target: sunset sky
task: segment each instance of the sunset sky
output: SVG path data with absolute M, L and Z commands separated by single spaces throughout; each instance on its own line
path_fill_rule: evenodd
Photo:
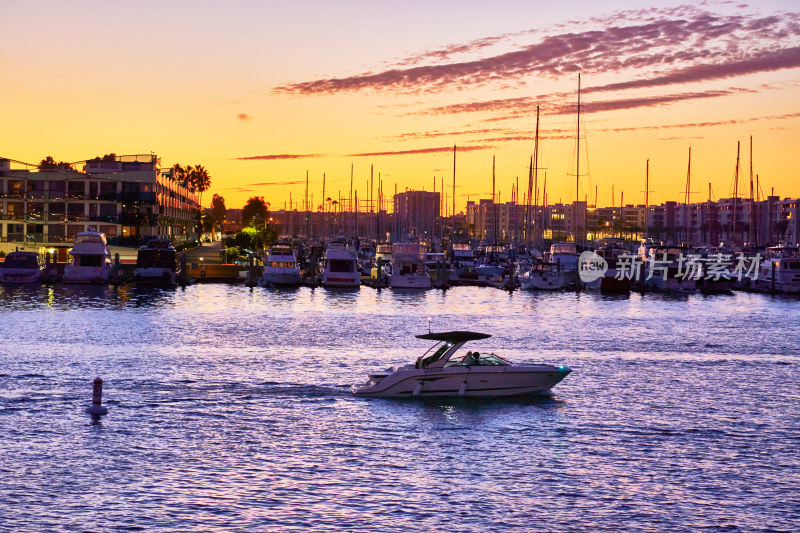
M 731 196 L 738 140 L 742 142 L 742 171 L 749 184 L 749 136 L 754 136 L 754 168 L 765 194 L 800 197 L 800 4 L 795 0 L 760 2 L 659 2 L 650 7 L 639 1 L 601 2 L 466 1 L 456 2 L 259 2 L 255 1 L 51 2 L 9 0 L 0 6 L 0 31 L 3 37 L 0 156 L 33 163 L 50 154 L 58 161 L 78 161 L 111 152 L 118 154 L 157 153 L 165 166 L 202 163 L 210 171 L 213 192 L 224 196 L 228 207 L 241 207 L 249 196 L 263 195 L 275 210 L 302 199 L 308 170 L 315 205 L 322 199 L 322 177 L 326 174 L 326 197 L 349 196 L 351 163 L 360 199 L 364 198 L 372 164 L 386 191 L 435 188 L 452 195 L 453 145 L 458 144 L 456 211 L 472 199 L 491 196 L 493 155 L 500 201 L 509 201 L 516 178 L 525 191 L 536 120 L 536 105 L 540 106 L 540 189 L 546 171 L 548 200 L 570 202 L 575 199 L 575 135 L 578 76 L 581 72 L 583 112 L 580 197 L 593 203 L 597 187 L 600 205 L 615 203 L 643 203 L 646 159 L 650 160 L 651 203 L 684 199 L 689 147 L 692 151 L 692 200 L 706 200 L 710 182 L 715 198 Z

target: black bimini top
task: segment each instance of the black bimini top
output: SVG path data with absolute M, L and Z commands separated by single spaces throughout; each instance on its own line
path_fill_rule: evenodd
M 428 340 L 443 341 L 448 342 L 453 344 L 458 343 L 489 338 L 492 335 L 488 334 L 465 331 L 453 331 L 447 332 L 430 333 L 416 336 L 416 338 Z

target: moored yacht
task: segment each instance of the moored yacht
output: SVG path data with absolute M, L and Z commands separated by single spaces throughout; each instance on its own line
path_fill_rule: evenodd
M 360 278 L 360 273 L 357 261 L 357 253 L 343 242 L 337 241 L 330 242 L 326 250 L 324 260 L 324 267 L 322 279 L 322 285 L 325 287 L 359 287 L 361 283 Z
M 768 248 L 766 252 L 766 258 L 760 265 L 758 277 L 752 282 L 756 289 L 763 292 L 772 292 L 786 294 L 795 294 L 800 293 L 800 251 L 798 247 L 784 244 Z
M 371 273 L 370 277 L 374 279 L 381 279 L 388 277 L 391 271 L 392 245 L 390 244 L 378 244 L 376 248 L 374 261 L 371 269 Z
M 391 273 L 389 277 L 389 286 L 393 288 L 417 288 L 428 289 L 432 287 L 431 277 L 426 268 L 425 262 L 426 258 L 426 249 L 425 245 L 410 243 L 397 243 L 393 245 L 392 252 Z
M 73 248 L 68 252 L 73 258 L 73 262 L 65 267 L 63 282 L 68 283 L 92 283 L 103 284 L 108 282 L 111 269 L 110 255 L 107 245 L 105 234 L 93 231 L 87 231 L 76 234 Z
M 476 263 L 473 251 L 469 243 L 453 243 L 451 246 L 451 256 L 452 272 L 451 281 L 476 280 L 476 275 L 475 271 L 476 267 Z
M 493 353 L 468 352 L 456 357 L 456 352 L 467 342 L 488 338 L 492 335 L 466 331 L 453 331 L 416 335 L 421 339 L 437 341 L 427 352 L 418 358 L 415 363 L 402 366 L 394 366 L 383 372 L 370 373 L 366 383 L 352 386 L 351 390 L 356 396 L 373 397 L 413 397 L 448 396 L 486 397 L 534 394 L 548 391 L 570 373 L 571 369 L 563 365 L 557 366 L 545 364 L 515 364 L 500 356 Z
M 289 245 L 275 245 L 269 249 L 264 260 L 263 273 L 258 283 L 262 287 L 282 286 L 287 287 L 295 287 L 301 285 L 301 271 L 295 255 L 293 251 Z
M 42 275 L 42 269 L 39 260 L 39 256 L 36 252 L 26 251 L 15 251 L 9 253 L 0 264 L 0 283 L 31 283 L 40 282 Z
M 612 238 L 598 239 L 594 254 L 606 261 L 607 269 L 603 276 L 594 279 L 590 281 L 584 281 L 585 288 L 592 290 L 598 290 L 603 293 L 629 293 L 631 289 L 632 277 L 632 272 L 624 273 L 618 276 L 618 262 L 622 256 L 628 256 L 630 264 L 633 265 L 633 256 L 623 245 L 621 240 Z
M 539 261 L 526 271 L 519 275 L 518 279 L 521 290 L 559 290 L 563 288 L 566 282 L 564 274 L 555 264 Z
M 138 249 L 136 266 L 134 272 L 134 281 L 138 284 L 146 284 L 171 286 L 176 284 L 179 271 L 177 264 L 177 254 L 175 248 L 165 239 L 156 238 L 150 240 L 143 246 Z

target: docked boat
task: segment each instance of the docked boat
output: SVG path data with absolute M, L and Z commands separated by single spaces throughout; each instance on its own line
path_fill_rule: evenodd
M 322 282 L 323 287 L 343 287 L 347 288 L 360 287 L 360 273 L 358 265 L 356 252 L 350 247 L 343 242 L 336 241 L 329 244 L 325 252 Z
M 391 272 L 389 279 L 389 286 L 393 288 L 415 288 L 428 289 L 432 287 L 431 277 L 426 268 L 426 249 L 425 245 L 410 243 L 395 243 L 392 249 Z
M 618 262 L 621 257 L 628 257 L 628 261 L 632 266 L 634 257 L 623 245 L 619 239 L 608 238 L 610 239 L 601 239 L 596 242 L 597 245 L 594 253 L 605 261 L 607 265 L 607 269 L 602 277 L 598 277 L 590 281 L 584 283 L 586 288 L 592 290 L 597 290 L 603 293 L 610 293 L 625 294 L 630 292 L 632 280 L 632 271 L 618 276 Z
M 392 245 L 390 244 L 378 244 L 376 248 L 374 261 L 371 270 L 370 277 L 380 281 L 389 276 L 391 271 Z
M 475 271 L 476 267 L 476 262 L 473 251 L 469 243 L 454 243 L 451 245 L 450 256 L 452 267 L 452 273 L 450 281 L 471 281 L 477 278 Z
M 134 281 L 138 284 L 145 284 L 171 286 L 176 284 L 179 273 L 179 269 L 177 265 L 177 254 L 175 249 L 166 239 L 151 239 L 143 246 L 138 249 L 136 265 L 134 272 Z
M 65 266 L 63 281 L 67 283 L 74 283 L 103 284 L 108 283 L 111 270 L 111 262 L 105 234 L 93 231 L 77 233 L 73 246 L 69 253 L 73 258 L 72 264 Z
M 638 285 L 644 290 L 677 294 L 692 294 L 699 291 L 697 280 L 702 274 L 702 264 L 698 262 L 698 270 L 694 273 L 690 271 L 686 261 L 688 254 L 687 246 L 665 245 L 644 245 L 639 248 L 639 252 L 642 257 L 642 264 Z
M 15 251 L 9 253 L 0 264 L 0 283 L 32 283 L 39 282 L 42 277 L 42 268 L 39 261 L 39 256 L 36 252 L 26 251 Z
M 258 283 L 260 287 L 295 287 L 301 285 L 301 270 L 296 257 L 290 246 L 286 245 L 275 245 L 269 249 L 264 260 L 263 273 Z
M 800 249 L 794 246 L 782 245 L 767 248 L 765 261 L 761 262 L 757 279 L 753 279 L 753 286 L 759 291 L 786 294 L 800 294 Z
M 529 269 L 518 276 L 521 291 L 522 290 L 559 290 L 565 287 L 566 281 L 565 275 L 558 266 L 551 263 L 538 262 Z
M 425 265 L 428 272 L 433 283 L 440 285 L 444 284 L 448 284 L 453 272 L 446 253 L 438 252 L 430 252 L 426 254 Z
M 438 342 L 412 364 L 392 367 L 383 372 L 370 373 L 366 383 L 350 387 L 354 395 L 365 397 L 414 397 L 447 396 L 488 397 L 534 394 L 548 391 L 572 371 L 569 367 L 562 365 L 556 366 L 545 364 L 515 364 L 494 353 L 467 352 L 463 355 L 455 356 L 466 342 L 490 338 L 488 334 L 465 331 L 454 331 L 416 335 L 422 339 Z

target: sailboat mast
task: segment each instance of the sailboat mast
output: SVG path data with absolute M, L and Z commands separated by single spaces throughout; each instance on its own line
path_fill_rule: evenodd
M 579 198 L 580 160 L 580 105 L 581 87 L 580 72 L 578 78 L 578 87 L 577 126 L 576 149 L 576 197 L 574 209 L 575 233 L 574 241 L 577 245 L 578 233 L 578 202 Z
M 753 165 L 753 140 L 751 135 L 750 138 L 750 200 L 749 223 L 749 241 L 757 241 L 757 231 L 755 231 L 755 213 L 754 192 Z M 755 233 L 755 240 L 753 237 Z
M 497 244 L 497 211 L 498 207 L 496 202 L 495 191 L 495 156 L 493 156 L 492 175 L 492 201 L 494 213 L 494 244 Z
M 536 124 L 535 141 L 534 150 L 533 169 L 534 181 L 533 190 L 536 191 L 536 196 L 534 199 L 534 213 L 536 212 L 538 201 L 538 153 L 539 131 L 539 107 L 537 104 L 537 113 Z M 529 186 L 529 199 L 531 194 L 530 184 Z M 538 224 L 535 224 L 536 230 L 538 233 Z
M 690 192 L 691 166 L 691 147 L 689 147 L 689 155 L 688 160 L 687 175 L 685 197 L 684 220 L 684 224 L 686 235 L 687 245 L 689 240 L 689 214 Z
M 734 203 L 732 217 L 732 223 L 733 225 L 731 233 L 731 238 L 735 238 L 734 237 L 737 231 L 737 220 L 738 186 L 739 177 L 740 161 L 740 141 L 737 141 L 737 156 L 735 172 L 734 195 Z
M 453 154 L 453 194 L 452 207 L 453 209 L 451 215 L 451 233 L 450 240 L 452 244 L 455 232 L 455 215 L 454 217 L 455 210 L 455 206 L 456 174 L 456 146 L 454 143 Z
M 645 207 L 644 228 L 645 238 L 647 237 L 648 231 L 648 226 L 649 204 L 649 158 L 646 161 L 646 169 L 645 192 Z

